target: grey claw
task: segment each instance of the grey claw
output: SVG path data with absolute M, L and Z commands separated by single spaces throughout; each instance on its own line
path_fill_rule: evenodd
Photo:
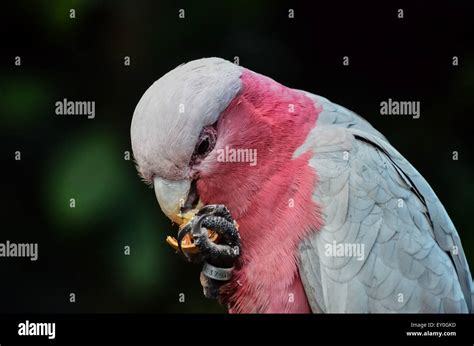
M 184 237 L 192 230 L 191 225 L 192 224 L 187 224 L 183 229 L 179 230 L 177 237 L 178 247 L 180 252 L 183 253 L 182 248 L 182 244 L 181 244 Z
M 177 236 L 179 251 L 188 261 L 205 260 L 214 265 L 224 267 L 231 267 L 235 261 L 240 255 L 240 237 L 236 225 L 227 208 L 223 205 L 208 205 L 203 207 L 189 223 L 184 228 L 179 231 Z M 200 249 L 200 253 L 193 258 L 182 251 L 182 240 L 187 234 L 191 234 L 194 244 Z M 217 233 L 221 238 L 218 244 L 212 242 L 208 236 L 208 229 Z

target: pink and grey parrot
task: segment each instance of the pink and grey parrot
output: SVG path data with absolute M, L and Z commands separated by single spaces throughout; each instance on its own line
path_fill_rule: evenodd
M 131 142 L 139 173 L 145 181 L 153 185 L 161 209 L 171 220 L 178 221 L 183 210 L 200 205 L 211 205 L 211 212 L 223 207 L 226 221 L 236 220 L 239 239 L 233 233 L 226 238 L 240 241 L 238 255 L 233 257 L 231 278 L 218 287 L 217 298 L 226 304 L 232 313 L 383 312 L 472 312 L 472 279 L 459 236 L 445 209 L 425 179 L 388 141 L 384 136 L 357 114 L 324 98 L 307 92 L 286 87 L 269 78 L 219 58 L 205 58 L 180 65 L 156 81 L 144 94 L 136 107 L 131 124 Z M 223 245 L 213 245 L 212 251 L 204 251 L 204 260 L 211 261 L 229 250 Z M 254 161 L 247 160 L 252 152 Z

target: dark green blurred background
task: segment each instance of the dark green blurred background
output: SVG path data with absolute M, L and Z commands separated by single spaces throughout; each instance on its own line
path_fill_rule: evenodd
M 444 204 L 459 232 L 470 264 L 474 267 L 474 235 L 471 231 L 474 186 L 471 118 L 474 108 L 473 8 L 468 3 L 420 4 L 347 4 L 323 2 L 243 1 L 146 2 L 142 1 L 42 1 L 3 3 L 0 18 L 1 37 L 0 94 L 2 176 L 1 241 L 39 242 L 39 261 L 31 262 L 27 259 L 0 259 L 0 312 L 217 312 L 226 310 L 202 296 L 199 280 L 199 267 L 185 263 L 165 244 L 165 236 L 177 231 L 160 211 L 153 192 L 139 180 L 132 161 L 124 160 L 124 152 L 130 151 L 129 127 L 135 105 L 149 85 L 169 70 L 184 62 L 202 57 L 217 56 L 231 60 L 238 56 L 242 65 L 287 85 L 322 95 L 362 115 L 386 136 L 428 180 Z M 421 118 L 380 116 L 380 102 L 389 99 L 421 101 Z M 96 118 L 90 121 L 84 116 L 56 116 L 54 103 L 63 99 L 96 101 Z M 350 56 L 350 67 L 341 66 L 343 55 Z M 405 19 L 397 19 L 397 8 L 404 8 Z M 69 303 L 69 292 L 76 293 L 76 304 Z M 76 209 L 69 208 L 69 198 L 76 198 Z M 453 55 L 459 56 L 459 67 L 451 64 Z M 15 55 L 22 58 L 22 66 L 14 66 Z M 21 150 L 22 161 L 14 161 L 14 153 Z M 289 8 L 295 9 L 295 19 L 288 19 Z M 131 256 L 124 256 L 125 245 L 131 246 Z M 459 160 L 452 161 L 452 151 L 459 151 Z M 70 8 L 76 10 L 76 19 L 69 19 Z M 131 66 L 124 66 L 124 56 L 130 56 Z M 179 19 L 177 11 L 185 9 L 185 19 Z M 179 303 L 179 293 L 185 293 L 185 303 Z

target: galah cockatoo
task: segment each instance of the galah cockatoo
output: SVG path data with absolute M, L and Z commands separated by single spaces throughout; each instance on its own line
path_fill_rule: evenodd
M 183 210 L 198 205 L 215 205 L 211 209 L 224 208 L 236 222 L 240 239 L 239 256 L 235 258 L 230 279 L 218 287 L 218 297 L 233 313 L 378 312 L 470 312 L 472 308 L 472 279 L 459 236 L 445 209 L 425 179 L 388 141 L 385 137 L 360 116 L 324 98 L 307 92 L 286 87 L 269 78 L 219 58 L 205 58 L 180 65 L 156 81 L 144 94 L 136 107 L 131 125 L 131 142 L 139 174 L 153 186 L 161 209 L 171 220 L 179 222 Z M 225 245 L 214 245 L 213 251 L 205 252 L 205 261 L 219 255 Z

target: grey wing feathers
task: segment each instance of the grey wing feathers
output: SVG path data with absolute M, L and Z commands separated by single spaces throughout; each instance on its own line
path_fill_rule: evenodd
M 353 113 L 322 98 L 313 96 L 318 104 L 323 106 L 318 123 L 306 143 L 301 146 L 295 156 L 311 149 L 314 153 L 310 163 L 318 175 L 320 181 L 312 198 L 321 205 L 325 223 L 322 229 L 314 233 L 300 244 L 300 273 L 310 305 L 314 312 L 467 312 L 471 310 L 472 279 L 459 237 L 443 206 L 423 177 L 367 122 Z M 331 250 L 342 249 L 341 255 Z

